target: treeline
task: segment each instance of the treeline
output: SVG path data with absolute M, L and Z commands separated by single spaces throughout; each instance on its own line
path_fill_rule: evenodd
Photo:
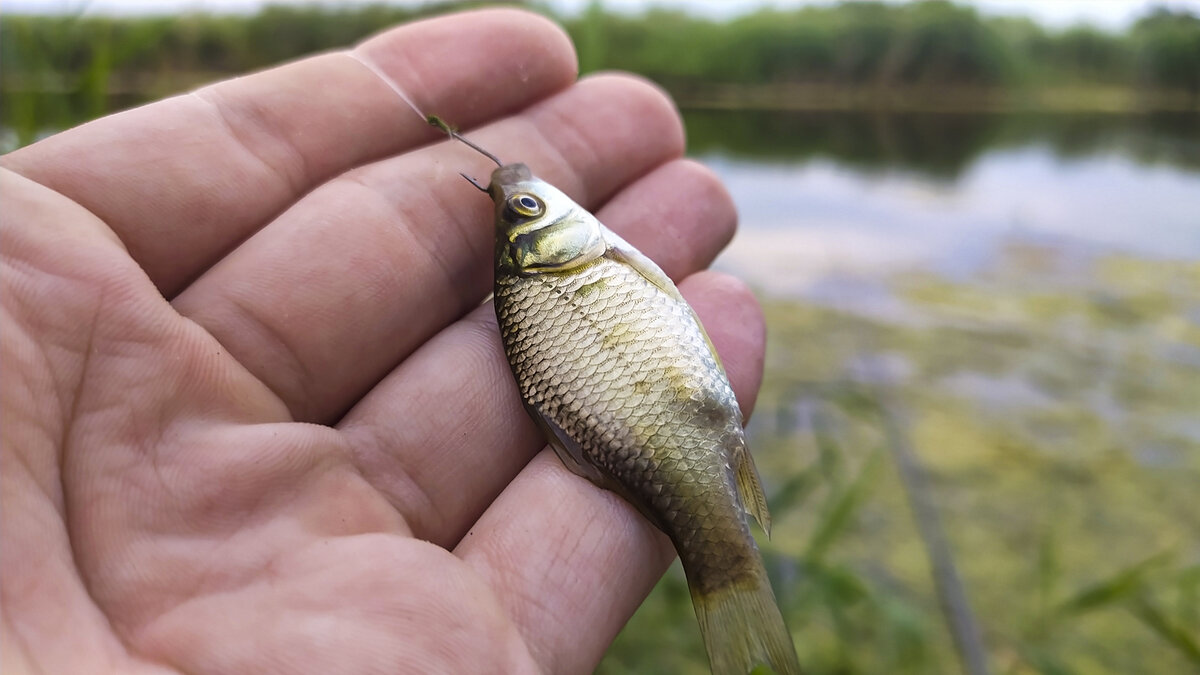
M 897 5 L 878 2 L 854 2 L 789 10 L 763 10 L 720 23 L 700 19 L 676 12 L 654 11 L 636 18 L 607 14 L 596 4 L 582 17 L 566 22 L 578 45 L 583 66 L 636 70 L 662 80 L 698 80 L 746 83 L 828 83 L 862 85 L 978 85 L 1001 86 L 1070 82 L 1176 88 L 1200 92 L 1200 17 L 1159 8 L 1138 21 L 1126 34 L 1114 34 L 1081 25 L 1061 32 L 1047 31 L 1029 19 L 981 16 L 973 9 L 940 0 Z
M 1164 9 L 1154 10 L 1121 35 L 1084 27 L 1050 32 L 1027 19 L 984 17 L 969 7 L 933 0 L 901 5 L 862 1 L 790 10 L 765 9 L 724 21 L 707 20 L 676 11 L 652 10 L 636 17 L 607 11 L 597 2 L 577 17 L 558 17 L 575 39 L 582 70 L 621 69 L 642 73 L 684 97 L 695 86 L 782 88 L 799 85 L 888 89 L 910 87 L 1009 89 L 1066 83 L 1183 93 L 1194 107 L 1200 95 L 1200 17 Z M 0 88 L 6 125 L 12 128 L 40 121 L 60 124 L 61 116 L 89 117 L 117 107 L 178 91 L 222 75 L 248 71 L 312 52 L 346 46 L 396 23 L 485 3 L 455 2 L 418 7 L 374 6 L 269 6 L 254 15 L 206 15 L 123 17 L 5 15 L 0 22 Z

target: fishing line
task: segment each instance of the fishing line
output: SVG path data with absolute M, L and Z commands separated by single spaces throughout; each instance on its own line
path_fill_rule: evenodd
M 458 140 L 486 156 L 499 166 L 504 165 L 496 156 L 462 136 L 455 130 L 435 116 L 427 115 L 420 110 L 394 79 L 388 76 L 382 69 L 355 50 L 346 52 L 349 57 L 363 65 L 395 92 L 398 97 L 424 121 L 448 134 L 453 139 Z M 488 188 L 465 174 L 459 174 L 478 189 L 486 193 Z
M 402 101 L 406 104 L 423 120 L 427 118 L 426 114 L 421 111 L 399 85 L 380 68 L 365 57 L 356 50 L 346 52 L 348 56 L 365 66 L 369 70 L 392 89 Z

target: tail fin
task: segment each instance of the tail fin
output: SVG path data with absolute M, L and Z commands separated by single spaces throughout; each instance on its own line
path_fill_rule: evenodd
M 770 586 L 763 573 L 755 587 L 730 587 L 703 594 L 693 591 L 692 598 L 709 658 L 713 675 L 757 675 L 763 671 L 755 666 L 766 665 L 779 675 L 800 675 L 801 671 L 793 642 L 780 613 Z

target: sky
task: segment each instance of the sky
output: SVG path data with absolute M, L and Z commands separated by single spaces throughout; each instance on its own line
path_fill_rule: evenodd
M 1109 30 L 1122 30 L 1154 6 L 1165 6 L 1200 13 L 1200 0 L 957 0 L 958 4 L 971 5 L 988 15 L 1017 15 L 1028 16 L 1050 28 L 1061 28 L 1080 23 L 1086 23 Z M 111 14 L 170 13 L 188 11 L 233 12 L 238 13 L 252 12 L 268 2 L 268 0 L 0 0 L 0 11 L 19 13 L 64 13 Z M 634 12 L 652 6 L 680 8 L 705 17 L 723 18 L 765 5 L 787 8 L 808 5 L 833 4 L 833 0 L 606 0 L 604 4 L 610 9 Z M 549 0 L 549 4 L 566 12 L 578 11 L 588 4 L 588 0 Z M 324 0 L 269 0 L 276 4 L 343 4 Z M 386 0 L 391 4 L 424 4 L 419 0 Z M 365 4 L 369 0 L 347 0 L 346 4 L 354 3 Z

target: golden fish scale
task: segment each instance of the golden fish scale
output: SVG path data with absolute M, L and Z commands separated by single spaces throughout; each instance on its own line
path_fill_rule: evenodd
M 604 258 L 579 270 L 524 276 L 498 275 L 495 291 L 497 314 L 507 354 L 523 398 L 577 441 L 591 464 L 620 485 L 642 511 L 651 513 L 673 541 L 696 590 L 706 593 L 739 581 L 753 581 L 758 569 L 756 548 L 736 493 L 730 453 L 744 444 L 740 412 L 726 377 L 716 363 L 689 307 L 662 291 L 629 266 Z

